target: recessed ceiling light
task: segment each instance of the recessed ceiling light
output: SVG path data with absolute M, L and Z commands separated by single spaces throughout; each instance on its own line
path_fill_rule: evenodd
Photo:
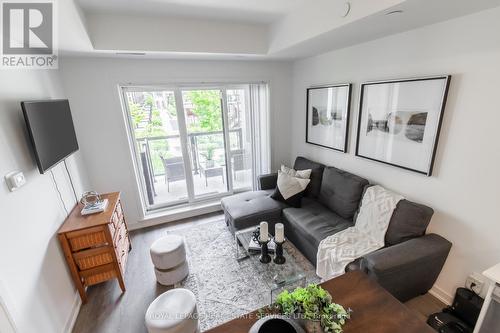
M 402 14 L 404 11 L 402 10 L 394 10 L 392 11 L 388 12 L 384 15 Z

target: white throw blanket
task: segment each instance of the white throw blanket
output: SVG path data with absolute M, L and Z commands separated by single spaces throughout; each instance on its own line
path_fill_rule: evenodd
M 332 278 L 343 274 L 347 265 L 351 262 L 384 246 L 385 235 L 394 210 L 397 204 L 403 197 L 397 194 L 387 190 L 380 186 L 376 185 L 368 188 L 363 196 L 360 210 L 355 225 L 336 234 L 330 236 L 321 241 L 318 251 L 317 260 L 317 275 L 324 280 Z

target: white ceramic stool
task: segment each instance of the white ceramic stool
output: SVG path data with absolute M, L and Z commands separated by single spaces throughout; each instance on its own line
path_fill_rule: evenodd
M 153 243 L 150 249 L 150 253 L 152 261 L 155 267 L 155 274 L 158 282 L 163 285 L 173 285 L 183 280 L 190 273 L 186 259 L 186 254 L 184 241 L 182 237 L 177 235 L 168 235 L 159 239 Z
M 170 290 L 160 295 L 151 303 L 146 312 L 145 319 L 146 326 L 149 333 L 193 333 L 198 332 L 198 318 L 196 302 L 196 297 L 192 292 L 186 289 L 179 288 Z

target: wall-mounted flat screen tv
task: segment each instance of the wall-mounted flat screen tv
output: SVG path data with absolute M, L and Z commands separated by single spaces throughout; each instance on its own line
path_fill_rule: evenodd
M 35 157 L 37 162 L 40 173 L 44 173 L 79 149 L 69 104 L 68 100 L 48 100 L 44 101 L 29 101 L 21 102 L 24 118 L 26 122 L 29 134 L 34 150 Z

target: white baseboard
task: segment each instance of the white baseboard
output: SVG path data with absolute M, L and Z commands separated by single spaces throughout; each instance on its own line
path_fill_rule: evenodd
M 429 292 L 431 295 L 435 297 L 442 302 L 447 305 L 451 305 L 453 301 L 453 296 L 449 294 L 439 287 L 435 285 L 434 285 Z
M 81 307 L 82 303 L 79 293 L 76 291 L 74 300 L 72 308 L 69 316 L 64 327 L 63 333 L 70 333 L 72 332 Z

